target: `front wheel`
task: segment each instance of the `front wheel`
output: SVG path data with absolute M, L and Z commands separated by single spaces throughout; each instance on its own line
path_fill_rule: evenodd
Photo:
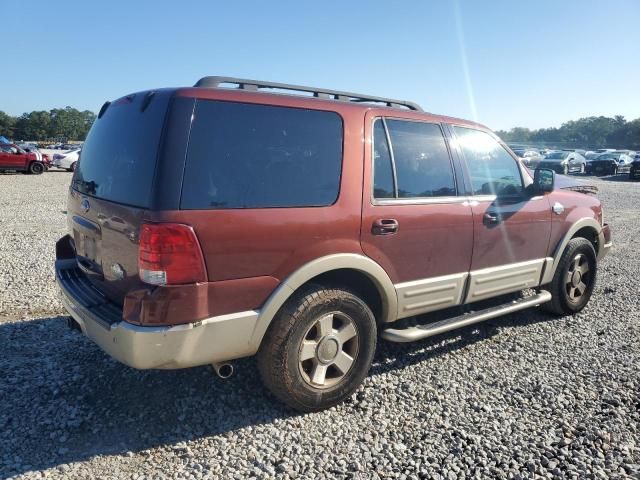
M 580 171 L 581 174 L 585 174 L 586 169 L 585 164 L 581 164 Z
M 569 166 L 565 164 L 563 168 L 563 174 L 566 175 L 569 173 Z
M 74 172 L 76 168 L 76 163 L 78 162 L 73 162 L 68 169 L 69 172 Z
M 307 412 L 328 408 L 345 400 L 357 389 L 367 375 L 375 352 L 377 331 L 374 315 L 366 303 L 350 291 L 340 288 L 324 288 L 320 286 L 313 286 L 303 292 L 292 297 L 276 315 L 263 340 L 257 356 L 258 367 L 264 384 L 277 398 L 296 410 Z
M 578 313 L 585 307 L 591 296 L 595 283 L 597 268 L 596 252 L 591 242 L 583 238 L 573 238 L 568 244 L 564 251 L 556 269 L 552 282 L 548 285 L 542 288 L 548 290 L 552 295 L 552 300 L 544 305 L 545 309 L 556 315 L 566 315 Z
M 42 174 L 44 171 L 44 165 L 38 162 L 34 162 L 29 165 L 29 172 L 32 174 Z

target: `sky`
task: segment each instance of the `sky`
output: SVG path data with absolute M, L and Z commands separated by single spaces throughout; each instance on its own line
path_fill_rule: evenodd
M 475 120 L 497 130 L 520 126 L 535 128 L 558 126 L 569 120 L 592 115 L 623 115 L 628 119 L 640 117 L 640 0 L 570 0 L 504 1 L 500 0 L 378 1 L 218 1 L 112 0 L 102 2 L 66 0 L 1 0 L 4 63 L 0 77 L 0 109 L 12 115 L 67 106 L 97 111 L 104 101 L 149 88 L 193 85 L 201 76 L 220 75 L 322 87 L 415 101 L 426 111 Z

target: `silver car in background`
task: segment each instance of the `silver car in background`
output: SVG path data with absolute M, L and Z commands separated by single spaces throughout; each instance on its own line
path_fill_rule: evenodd
M 546 155 L 539 163 L 538 168 L 547 168 L 553 170 L 557 173 L 568 175 L 570 173 L 585 173 L 587 162 L 584 156 L 575 151 L 552 151 Z

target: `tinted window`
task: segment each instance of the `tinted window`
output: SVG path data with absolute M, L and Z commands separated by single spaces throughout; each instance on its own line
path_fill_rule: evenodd
M 512 156 L 491 136 L 484 132 L 472 129 L 460 127 L 454 127 L 460 145 L 466 160 L 471 178 L 473 193 L 481 195 L 519 195 L 523 189 L 519 166 Z
M 170 92 L 157 91 L 153 96 L 145 109 L 141 108 L 146 96 L 144 92 L 119 99 L 111 104 L 99 119 L 95 121 L 82 148 L 82 155 L 74 174 L 71 186 L 82 193 L 115 202 L 141 207 L 148 207 L 160 140 Z
M 374 127 L 374 147 L 373 151 L 374 161 L 374 198 L 394 198 L 394 188 L 391 158 L 387 140 L 382 120 L 376 120 Z
M 338 196 L 342 158 L 342 120 L 336 113 L 292 108 L 214 101 L 198 101 L 192 126 L 180 208 L 187 209 L 327 206 L 334 203 Z
M 399 198 L 450 196 L 456 194 L 453 170 L 445 140 L 439 125 L 419 122 L 396 120 L 390 119 L 386 121 L 389 132 L 395 164 Z

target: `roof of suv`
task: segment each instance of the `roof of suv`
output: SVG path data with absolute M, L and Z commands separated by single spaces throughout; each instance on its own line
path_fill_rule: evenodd
M 304 102 L 326 104 L 330 110 L 336 109 L 337 104 L 342 108 L 403 112 L 403 116 L 411 118 L 469 126 L 492 132 L 484 125 L 468 120 L 425 112 L 419 105 L 413 102 L 369 95 L 312 87 L 229 77 L 211 76 L 202 78 L 192 87 L 183 87 L 175 89 L 178 96 L 201 98 L 210 98 L 217 97 L 221 93 L 230 100 L 238 100 L 238 95 L 246 99 L 269 98 L 282 100 L 283 98 L 295 100 L 295 103 Z

